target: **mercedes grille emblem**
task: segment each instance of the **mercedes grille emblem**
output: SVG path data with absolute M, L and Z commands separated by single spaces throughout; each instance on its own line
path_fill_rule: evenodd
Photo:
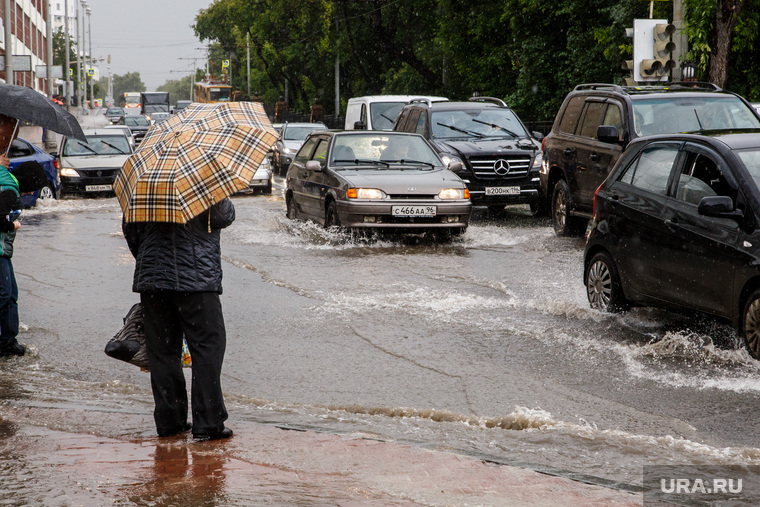
M 494 163 L 493 168 L 495 173 L 501 176 L 504 176 L 508 174 L 510 170 L 510 165 L 508 160 L 504 159 L 499 159 Z

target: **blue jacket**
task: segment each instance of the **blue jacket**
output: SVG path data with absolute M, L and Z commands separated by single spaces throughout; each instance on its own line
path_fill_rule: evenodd
M 136 260 L 133 282 L 133 292 L 149 292 L 161 290 L 169 290 L 183 292 L 197 292 L 210 291 L 222 294 L 222 277 L 220 235 L 220 230 L 230 225 L 235 220 L 235 209 L 230 199 L 225 199 L 205 212 L 184 224 L 149 222 L 122 223 L 122 228 L 129 247 Z

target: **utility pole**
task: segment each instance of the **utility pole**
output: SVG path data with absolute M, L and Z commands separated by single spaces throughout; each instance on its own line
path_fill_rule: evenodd
M 11 4 L 10 0 L 5 0 L 4 5 L 4 29 L 5 51 L 5 69 L 6 83 L 15 85 L 13 63 L 13 49 L 11 23 L 14 18 L 15 20 L 15 12 L 11 10 Z
M 91 21 L 91 8 L 88 6 L 86 9 L 88 20 L 89 46 L 89 60 L 90 64 L 88 70 L 89 75 L 89 69 L 94 67 L 93 63 L 92 44 Z M 94 104 L 92 104 L 94 101 L 94 80 L 92 75 L 90 78 L 90 96 L 91 106 L 94 107 Z
M 81 117 L 82 105 L 82 101 L 81 90 L 82 86 L 81 75 L 82 45 L 80 40 L 81 36 L 80 19 L 81 17 L 78 3 L 75 4 L 77 28 L 77 39 L 76 43 L 77 49 L 76 53 L 77 71 L 77 88 L 76 92 L 77 102 L 77 106 L 79 114 Z
M 677 62 L 677 66 L 673 71 L 673 77 L 674 81 L 683 81 L 683 75 L 681 69 L 682 64 L 686 61 L 686 55 L 688 51 L 688 42 L 687 27 L 685 21 L 685 12 L 683 0 L 673 0 L 673 20 L 676 30 L 672 37 L 676 45 L 676 51 L 672 58 Z
M 71 68 L 70 57 L 70 45 L 69 22 L 69 17 L 68 0 L 64 0 L 64 6 L 65 10 L 64 21 L 65 51 L 65 67 L 64 71 L 65 87 L 65 105 L 67 110 L 70 111 L 71 103 L 71 93 L 70 72 Z
M 250 34 L 246 33 L 247 60 L 247 95 L 250 99 L 251 94 L 250 79 Z
M 48 98 L 52 98 L 53 94 L 54 80 L 52 76 L 53 56 L 52 25 L 52 19 L 51 8 L 52 0 L 47 0 L 46 11 L 47 15 L 46 20 L 46 50 L 47 56 L 46 60 L 47 84 L 47 94 Z

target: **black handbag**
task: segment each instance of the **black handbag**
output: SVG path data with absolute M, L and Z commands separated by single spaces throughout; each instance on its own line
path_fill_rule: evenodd
M 131 308 L 123 320 L 124 324 L 121 330 L 112 338 L 107 343 L 105 349 L 105 353 L 110 357 L 124 361 L 135 365 L 145 370 L 149 370 L 143 322 L 143 315 L 141 303 L 136 303 Z

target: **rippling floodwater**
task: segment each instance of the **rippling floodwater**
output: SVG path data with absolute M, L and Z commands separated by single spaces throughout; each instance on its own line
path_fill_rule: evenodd
M 363 236 L 325 230 L 313 224 L 286 220 L 283 200 L 277 196 L 235 197 L 238 219 L 223 235 L 224 296 L 228 343 L 223 382 L 232 428 L 237 420 L 274 422 L 338 432 L 360 433 L 427 446 L 633 488 L 641 484 L 642 465 L 683 463 L 745 466 L 760 465 L 757 416 L 760 364 L 750 358 L 730 328 L 714 320 L 640 308 L 622 315 L 605 315 L 589 309 L 582 283 L 582 239 L 556 238 L 547 221 L 533 219 L 522 206 L 495 217 L 478 212 L 464 237 L 442 245 L 423 237 L 404 238 Z M 20 288 L 21 341 L 32 345 L 37 352 L 22 359 L 3 360 L 0 370 L 0 401 L 8 406 L 73 407 L 108 412 L 153 412 L 148 374 L 109 358 L 101 351 L 138 295 L 131 293 L 132 259 L 120 233 L 120 211 L 115 199 L 60 200 L 26 212 L 13 259 Z M 112 429 L 117 434 L 153 435 L 153 427 Z M 64 430 L 69 424 L 64 417 L 54 423 Z

